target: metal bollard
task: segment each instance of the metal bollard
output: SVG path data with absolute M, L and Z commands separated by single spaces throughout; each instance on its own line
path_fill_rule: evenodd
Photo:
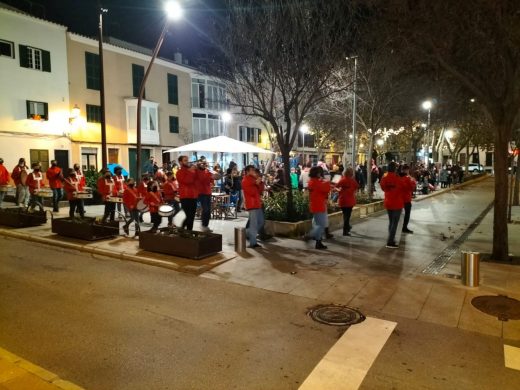
M 480 256 L 480 252 L 461 252 L 461 279 L 463 284 L 467 286 L 474 287 L 479 287 L 479 274 Z
M 246 229 L 242 227 L 235 227 L 234 233 L 235 249 L 236 252 L 242 252 L 246 251 Z

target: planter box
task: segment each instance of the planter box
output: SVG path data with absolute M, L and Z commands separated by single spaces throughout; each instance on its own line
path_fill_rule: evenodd
M 95 218 L 87 217 L 81 219 L 69 217 L 65 218 L 52 219 L 52 232 L 62 236 L 76 238 L 91 241 L 102 239 L 110 238 L 119 234 L 119 222 L 116 221 L 103 224 L 96 222 Z
M 37 226 L 45 224 L 47 222 L 47 218 L 45 212 L 35 210 L 31 212 L 27 212 L 26 208 L 8 208 L 4 209 L 0 209 L 0 225 L 3 225 L 18 228 Z
M 149 251 L 167 254 L 175 256 L 189 258 L 198 260 L 215 254 L 222 251 L 222 236 L 218 234 L 193 231 L 188 231 L 180 229 L 160 228 L 158 233 L 140 232 L 139 237 L 139 248 Z

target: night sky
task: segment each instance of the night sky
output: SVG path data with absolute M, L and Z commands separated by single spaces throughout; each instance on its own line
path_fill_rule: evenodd
M 98 2 L 104 8 L 108 8 L 108 12 L 104 17 L 104 36 L 111 36 L 152 49 L 157 41 L 165 19 L 162 0 L 12 0 L 1 0 L 6 3 L 36 16 L 67 26 L 71 31 L 91 37 L 97 37 L 98 30 Z M 192 63 L 201 58 L 206 59 L 215 55 L 214 47 L 208 35 L 209 26 L 222 8 L 224 0 L 179 0 L 186 12 L 182 20 L 173 22 L 160 53 L 161 57 L 173 58 L 173 53 L 179 49 Z

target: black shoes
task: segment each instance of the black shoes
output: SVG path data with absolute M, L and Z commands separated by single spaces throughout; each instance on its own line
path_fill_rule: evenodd
M 247 247 L 253 249 L 256 248 L 262 248 L 262 246 L 258 244 L 253 244 L 255 245 L 250 245 Z
M 398 245 L 394 242 L 390 243 L 388 243 L 386 244 L 386 248 L 393 249 L 397 249 L 398 247 Z
M 347 231 L 348 232 L 343 232 L 343 236 L 351 236 L 351 233 Z
M 333 234 L 332 235 L 329 231 L 329 228 L 327 228 L 329 227 L 325 228 L 325 237 L 328 239 L 330 239 L 334 237 Z
M 413 234 L 413 231 L 407 228 L 403 228 L 402 231 L 403 233 L 412 234 Z
M 315 249 L 319 249 L 322 250 L 327 249 L 327 246 L 323 245 L 322 241 L 320 240 L 318 241 L 316 241 Z

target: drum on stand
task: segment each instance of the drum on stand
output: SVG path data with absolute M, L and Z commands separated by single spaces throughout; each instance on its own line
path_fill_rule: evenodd
M 122 203 L 122 201 L 123 201 L 121 197 L 115 196 L 108 196 L 107 199 L 108 202 L 118 203 Z
M 45 189 L 42 189 L 35 191 L 34 195 L 43 198 L 51 198 L 53 197 L 53 193 L 51 189 L 47 188 L 43 188 Z
M 80 191 L 75 193 L 74 198 L 79 199 L 92 199 L 93 197 L 92 193 L 85 191 Z
M 158 214 L 163 217 L 168 217 L 174 214 L 174 208 L 170 205 L 164 204 L 160 206 L 158 210 Z
M 28 175 L 27 170 L 23 169 L 20 174 L 20 180 L 21 184 L 25 186 L 26 184 L 27 179 Z
M 138 202 L 136 207 L 137 209 L 138 210 L 143 213 L 148 211 L 148 206 L 145 204 L 144 199 L 140 199 Z

